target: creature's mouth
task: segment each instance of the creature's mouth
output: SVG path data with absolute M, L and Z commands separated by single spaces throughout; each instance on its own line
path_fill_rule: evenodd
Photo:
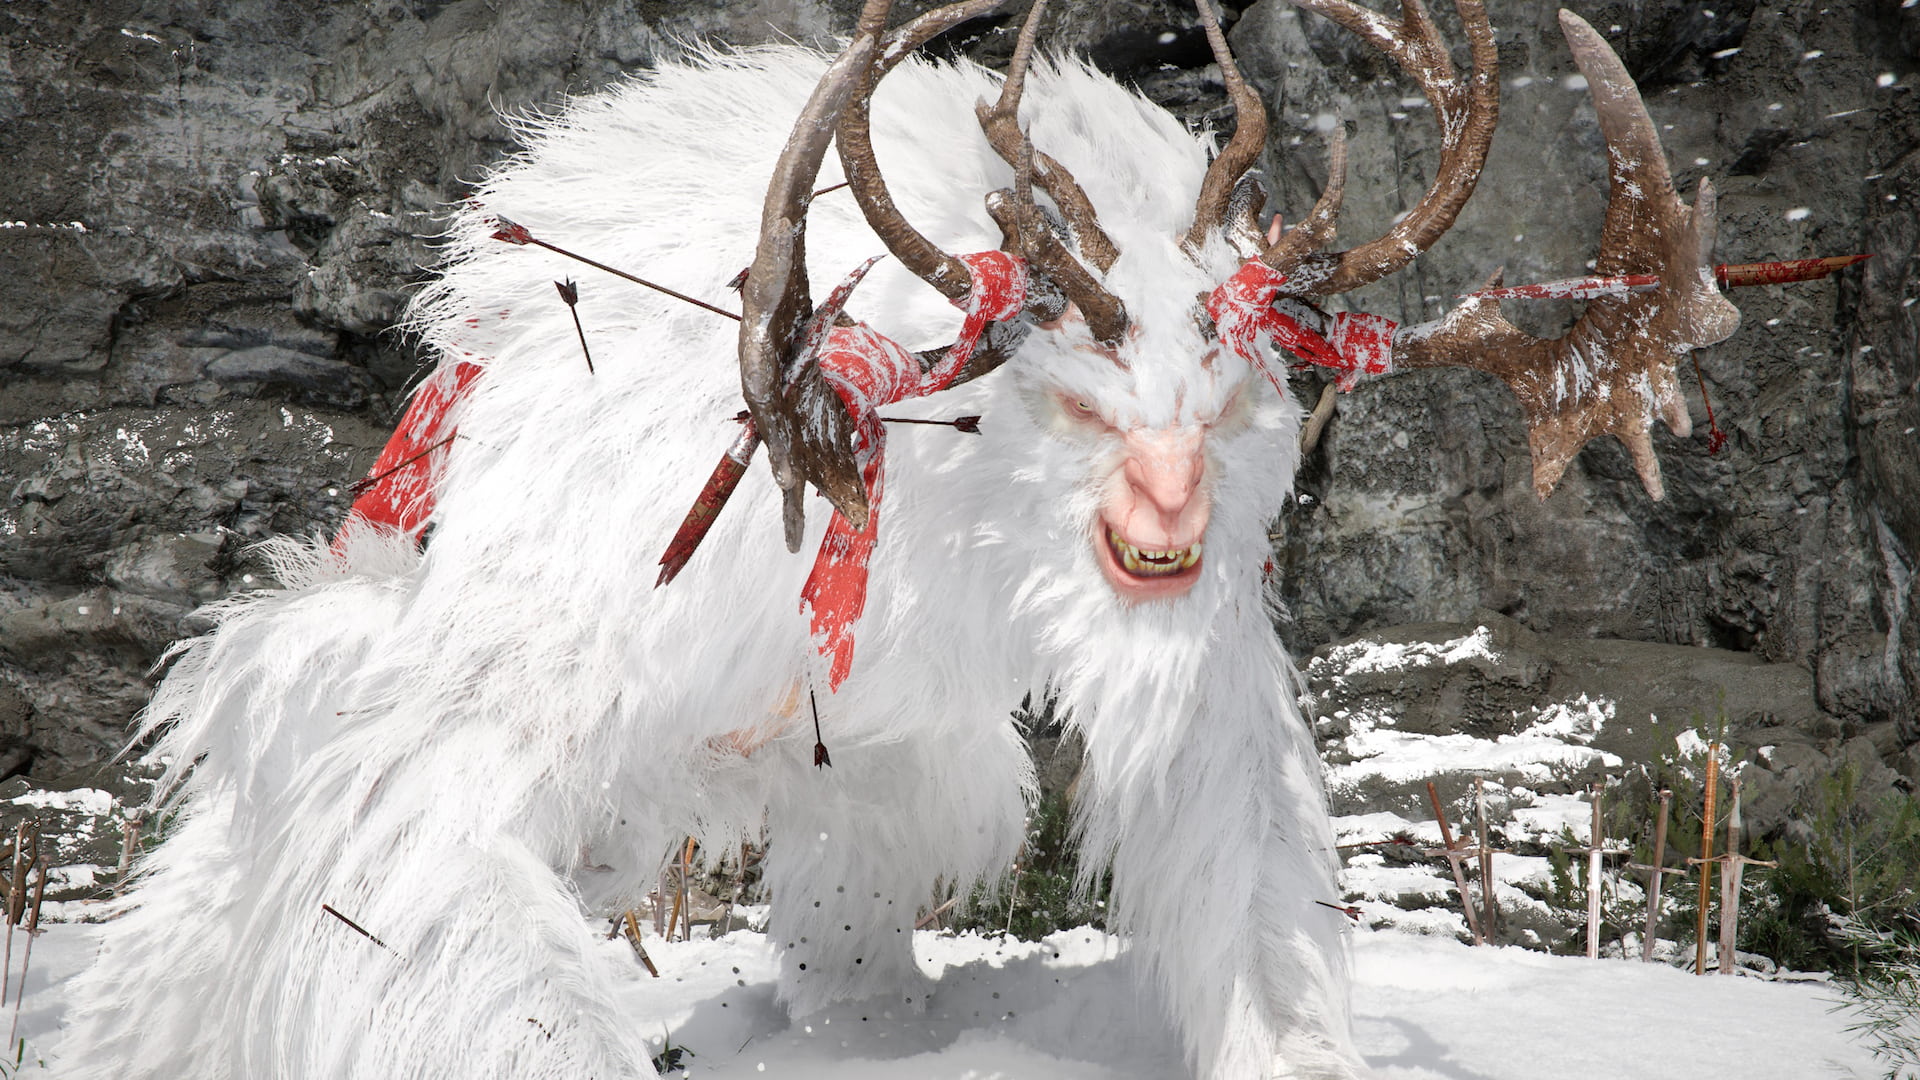
M 1102 521 L 1102 541 L 1096 545 L 1101 554 L 1101 567 L 1110 584 L 1125 600 L 1163 599 L 1181 595 L 1190 589 L 1199 576 L 1203 544 L 1198 541 L 1178 549 L 1145 549 L 1126 540 L 1116 528 Z

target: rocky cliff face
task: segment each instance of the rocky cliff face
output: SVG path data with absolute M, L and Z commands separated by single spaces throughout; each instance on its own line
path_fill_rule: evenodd
M 77 5 L 23 1 L 0 9 L 0 453 L 0 771 L 62 772 L 111 752 L 146 693 L 144 674 L 171 640 L 195 631 L 195 606 L 263 582 L 246 549 L 264 536 L 337 526 L 423 359 L 394 327 L 409 288 L 431 271 L 439 212 L 512 143 L 500 113 L 548 106 L 681 51 L 686 41 L 825 41 L 851 27 L 853 0 L 406 2 L 324 5 L 248 0 L 212 6 L 117 0 Z M 1874 726 L 1896 755 L 1916 739 L 1914 686 L 1920 683 L 1920 408 L 1914 303 L 1920 191 L 1919 8 L 1893 0 L 1850 3 L 1575 3 L 1614 42 L 1641 83 L 1683 188 L 1711 175 L 1721 190 L 1723 262 L 1873 250 L 1873 261 L 1824 284 L 1741 290 L 1742 331 L 1700 357 L 1705 390 L 1731 441 L 1721 453 L 1657 433 L 1669 498 L 1649 502 L 1618 445 L 1603 440 L 1583 452 L 1552 499 L 1534 500 L 1518 408 L 1492 379 L 1459 372 L 1415 373 L 1350 393 L 1301 475 L 1301 498 L 1276 529 L 1277 561 L 1294 607 L 1282 633 L 1299 653 L 1363 631 L 1501 612 L 1543 640 L 1599 638 L 1731 650 L 1783 673 L 1779 717 L 1817 717 L 1840 740 Z M 1450 236 L 1406 272 L 1350 302 L 1408 322 L 1433 317 L 1497 264 L 1516 282 L 1579 275 L 1596 246 L 1605 185 L 1598 133 L 1548 6 L 1494 2 L 1503 68 L 1503 123 L 1480 192 Z M 1276 121 L 1264 166 L 1290 219 L 1304 213 L 1324 180 L 1323 132 L 1347 122 L 1354 147 L 1343 239 L 1373 236 L 1420 195 L 1435 161 L 1433 123 L 1417 92 L 1340 31 L 1274 0 L 1228 6 L 1233 43 Z M 1232 123 L 1191 12 L 1168 0 L 1066 6 L 1057 40 L 1085 51 L 1195 122 Z M 946 48 L 998 63 L 1011 43 L 1006 17 L 967 24 Z M 1516 315 L 1549 333 L 1574 313 L 1534 308 Z

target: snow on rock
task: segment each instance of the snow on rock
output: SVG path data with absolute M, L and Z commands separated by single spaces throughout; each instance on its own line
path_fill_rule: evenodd
M 1398 671 L 1440 663 L 1451 664 L 1474 658 L 1494 660 L 1491 630 L 1481 625 L 1468 635 L 1437 644 L 1426 642 L 1393 643 L 1363 639 L 1336 646 L 1324 657 L 1316 657 L 1308 666 L 1335 672 L 1334 677 L 1384 671 Z
M 1374 777 L 1393 783 L 1405 783 L 1449 773 L 1517 776 L 1530 781 L 1544 781 L 1596 763 L 1612 769 L 1622 765 L 1620 757 L 1594 749 L 1588 744 L 1612 711 L 1611 702 L 1594 702 L 1582 697 L 1576 705 L 1560 704 L 1541 711 L 1521 731 L 1489 740 L 1464 733 L 1437 735 L 1394 730 L 1394 716 L 1371 712 L 1351 716 L 1351 732 L 1342 743 L 1350 762 L 1327 770 L 1328 786 L 1337 790 L 1356 786 Z
M 111 813 L 114 806 L 113 796 L 108 792 L 95 788 L 79 788 L 68 791 L 31 791 L 8 800 L 12 805 L 40 809 L 47 809 L 81 813 L 97 817 Z

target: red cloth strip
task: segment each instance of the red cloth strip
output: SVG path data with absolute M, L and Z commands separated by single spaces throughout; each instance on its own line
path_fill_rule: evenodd
M 1268 366 L 1256 343 L 1266 337 L 1299 359 L 1341 372 L 1341 389 L 1350 390 L 1361 374 L 1384 374 L 1392 369 L 1392 336 L 1398 324 L 1382 317 L 1360 313 L 1336 312 L 1330 339 L 1273 307 L 1287 277 L 1257 260 L 1250 260 L 1208 297 L 1207 310 L 1214 321 L 1218 339 L 1257 368 L 1285 396 L 1285 381 Z
M 366 489 L 358 495 L 333 543 L 337 552 L 350 528 L 370 525 L 393 529 L 416 539 L 424 529 L 435 507 L 435 484 L 446 457 L 444 446 L 457 434 L 450 414 L 483 369 L 477 364 L 462 360 L 440 365 L 413 393 L 408 408 L 369 473 Z
M 988 324 L 1017 317 L 1025 303 L 1027 272 L 1024 260 L 1003 252 L 993 251 L 960 256 L 971 272 L 973 289 L 962 305 L 966 313 L 960 335 L 937 367 L 923 373 L 914 355 L 866 325 L 833 329 L 819 358 L 822 373 L 855 420 L 854 451 L 866 485 L 869 511 L 865 528 L 857 530 L 836 511 L 802 593 L 801 610 L 810 614 L 810 628 L 822 655 L 830 658 L 829 687 L 836 690 L 850 672 L 854 649 L 853 627 L 864 611 L 870 559 L 877 537 L 884 485 L 883 452 L 886 432 L 877 412 L 881 406 L 947 389 L 964 369 Z

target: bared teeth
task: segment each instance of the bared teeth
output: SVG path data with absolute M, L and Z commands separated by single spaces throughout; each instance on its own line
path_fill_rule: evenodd
M 1200 560 L 1202 546 L 1199 542 L 1181 549 L 1165 550 L 1151 550 L 1139 549 L 1122 539 L 1116 530 L 1108 528 L 1107 539 L 1121 567 L 1130 574 L 1142 577 L 1174 576 L 1191 568 Z

